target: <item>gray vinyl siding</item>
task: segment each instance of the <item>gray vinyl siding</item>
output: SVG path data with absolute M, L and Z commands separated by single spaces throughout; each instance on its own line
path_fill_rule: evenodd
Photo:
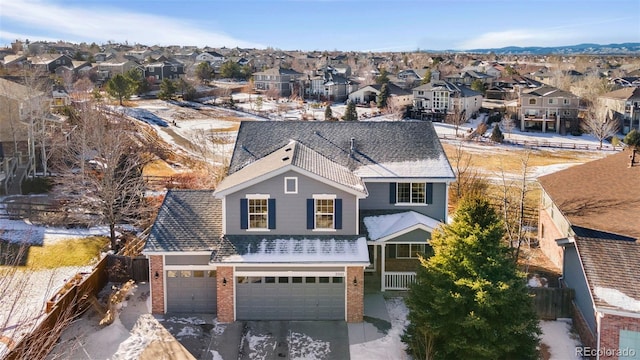
M 254 235 L 264 234 L 273 235 L 356 235 L 356 225 L 357 221 L 356 210 L 356 196 L 295 172 L 290 171 L 228 195 L 225 200 L 226 234 L 233 235 L 249 234 Z M 240 229 L 240 199 L 246 198 L 246 194 L 269 194 L 271 199 L 276 199 L 276 228 L 269 231 L 249 231 Z M 313 194 L 335 194 L 337 199 L 342 199 L 342 228 L 334 231 L 313 231 L 306 228 L 307 220 L 306 200 L 312 198 Z M 284 194 L 284 177 L 298 177 L 298 194 Z
M 369 193 L 368 197 L 360 201 L 360 210 L 390 210 L 413 211 L 423 214 L 437 220 L 444 222 L 446 211 L 446 183 L 433 183 L 433 203 L 425 206 L 414 206 L 396 205 L 390 203 L 389 183 L 373 182 L 365 182 L 366 186 Z
M 589 289 L 587 283 L 584 273 L 580 264 L 580 260 L 575 247 L 565 247 L 564 254 L 563 279 L 567 286 L 574 289 L 575 293 L 575 303 L 582 313 L 587 323 L 593 332 L 596 333 L 596 323 L 594 311 Z
M 398 242 L 399 243 L 412 242 L 423 243 L 426 241 L 431 239 L 431 233 L 420 229 L 416 229 L 407 233 L 393 238 L 387 241 L 387 243 L 394 243 Z
M 165 258 L 165 264 L 168 265 L 209 265 L 210 255 L 166 255 Z

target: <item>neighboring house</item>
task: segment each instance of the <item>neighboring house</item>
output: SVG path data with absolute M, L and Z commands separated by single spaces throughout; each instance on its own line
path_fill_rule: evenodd
M 640 352 L 640 228 L 638 221 L 640 206 L 637 194 L 640 166 L 629 167 L 629 151 L 623 151 L 602 159 L 596 160 L 538 178 L 542 188 L 542 198 L 539 216 L 538 236 L 541 248 L 550 260 L 562 269 L 562 283 L 575 290 L 574 309 L 574 323 L 585 345 L 600 350 L 635 349 L 636 357 Z M 635 358 L 619 356 L 626 359 Z
M 44 54 L 28 58 L 31 65 L 34 69 L 44 71 L 51 73 L 55 72 L 56 69 L 61 66 L 73 67 L 73 59 L 67 55 L 55 54 L 50 54 L 46 53 L 48 54 Z
M 102 53 L 97 53 L 93 55 L 93 57 L 94 61 L 98 63 L 114 59 L 115 58 L 115 54 L 112 52 L 100 52 Z
M 255 90 L 262 91 L 267 91 L 271 89 L 277 89 L 279 97 L 287 97 L 292 95 L 296 83 L 303 74 L 291 69 L 282 68 L 278 66 L 264 71 L 254 73 L 253 76 Z
M 133 60 L 142 61 L 143 61 L 154 54 L 154 52 L 148 49 L 144 49 L 140 50 L 131 50 L 126 52 L 124 56 Z
M 625 87 L 602 95 L 598 99 L 598 105 L 601 109 L 605 109 L 610 118 L 620 121 L 620 130 L 624 135 L 633 129 L 640 130 L 640 87 Z
M 356 104 L 363 104 L 367 106 L 372 103 L 376 103 L 382 87 L 382 84 L 365 85 L 357 90 L 349 94 L 348 99 Z M 412 102 L 412 96 L 411 92 L 400 87 L 392 83 L 387 83 L 389 91 L 389 98 L 394 100 L 400 106 L 409 106 Z
M 27 61 L 27 57 L 24 55 L 6 55 L 3 60 L 3 66 L 6 68 L 22 68 L 26 66 L 28 66 L 29 62 Z
M 462 84 L 468 86 L 470 86 L 474 81 L 478 80 L 487 86 L 490 85 L 495 78 L 485 73 L 473 70 L 468 70 L 458 74 L 446 77 L 446 81 L 457 84 Z
M 482 94 L 464 85 L 458 85 L 447 81 L 435 80 L 429 83 L 417 87 L 413 89 L 413 110 L 416 116 L 420 117 L 425 113 L 433 113 L 446 114 L 453 111 L 457 107 L 466 121 L 479 111 L 482 105 Z
M 626 87 L 640 87 L 640 77 L 636 76 L 626 76 L 624 77 L 619 77 L 611 79 L 610 83 L 617 86 Z
M 124 75 L 125 74 L 132 69 L 137 68 L 143 70 L 144 68 L 138 63 L 134 61 L 128 60 L 117 60 L 113 59 L 96 64 L 97 69 L 98 79 L 102 81 L 105 81 L 109 79 L 118 74 Z
M 330 101 L 342 102 L 345 101 L 350 93 L 356 90 L 357 84 L 348 79 L 348 78 L 337 73 L 325 68 L 318 76 L 308 77 L 307 83 L 308 87 L 305 92 L 306 97 L 309 98 L 321 97 Z
M 419 263 L 417 255 L 426 251 L 432 230 L 447 220 L 447 189 L 454 175 L 431 122 L 241 122 L 227 177 L 212 191 L 170 191 L 162 205 L 143 253 L 150 258 L 152 309 L 154 313 L 177 312 L 217 312 L 218 321 L 254 320 L 341 320 L 360 323 L 363 319 L 364 283 L 370 281 L 381 286 L 381 290 L 404 289 L 413 281 Z
M 181 75 L 184 75 L 184 66 L 181 62 L 175 61 L 169 61 L 157 62 L 149 64 L 144 66 L 145 77 L 149 78 L 153 77 L 157 83 L 161 82 L 166 79 L 174 80 L 180 78 Z
M 205 52 L 198 54 L 195 58 L 196 62 L 210 62 L 208 63 L 217 62 L 224 62 L 225 58 L 224 56 L 218 53 L 213 51 L 208 51 L 210 52 Z
M 519 104 L 518 115 L 520 122 L 520 131 L 556 132 L 564 135 L 580 128 L 578 115 L 580 98 L 571 93 L 548 85 L 545 85 L 534 89 L 522 90 L 519 95 Z
M 542 83 L 527 77 L 518 75 L 512 75 L 510 76 L 496 79 L 490 88 L 486 92 L 487 99 L 511 100 L 519 98 L 518 97 L 520 90 L 542 87 Z

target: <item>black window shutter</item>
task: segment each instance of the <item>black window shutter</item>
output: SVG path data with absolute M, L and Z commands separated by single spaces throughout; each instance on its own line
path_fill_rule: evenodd
M 335 226 L 336 229 L 342 229 L 342 199 L 335 199 L 335 212 L 334 216 Z
M 389 186 L 389 192 L 390 196 L 389 200 L 390 204 L 395 204 L 396 202 L 396 190 L 397 184 L 395 183 L 390 183 Z
M 388 257 L 391 258 L 396 258 L 396 245 L 394 244 L 389 244 L 386 248 L 388 252 Z
M 314 199 L 307 199 L 307 229 L 314 229 Z
M 275 229 L 276 227 L 276 199 L 268 199 L 268 228 L 271 229 Z
M 248 199 L 240 199 L 240 220 L 241 224 L 240 225 L 241 229 L 248 229 Z
M 433 204 L 433 183 L 426 183 L 426 203 L 429 204 Z

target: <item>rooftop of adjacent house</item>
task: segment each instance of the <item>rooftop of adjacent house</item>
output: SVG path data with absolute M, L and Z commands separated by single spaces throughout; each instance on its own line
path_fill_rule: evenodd
M 543 85 L 543 86 L 533 89 L 528 90 L 524 90 L 522 94 L 524 96 L 547 97 L 552 97 L 573 98 L 577 98 L 577 96 L 569 92 L 547 85 Z
M 262 264 L 269 263 L 294 263 L 307 264 L 312 263 L 316 264 L 321 263 L 357 263 L 365 265 L 369 265 L 369 256 L 367 247 L 366 238 L 357 236 L 334 236 L 328 235 L 306 236 L 294 236 L 274 235 L 270 236 L 256 235 L 226 235 L 220 242 L 219 250 L 213 252 L 211 262 L 216 263 L 258 263 Z
M 304 172 L 310 173 L 360 193 L 366 196 L 366 189 L 361 179 L 352 173 L 349 169 L 342 165 L 336 163 L 297 141 L 293 140 L 278 150 L 251 163 L 245 167 L 226 177 L 218 186 L 216 192 L 224 191 L 235 187 L 253 179 L 257 179 L 275 172 L 281 169 L 298 169 Z
M 291 75 L 295 76 L 304 75 L 292 69 L 290 69 L 279 67 L 275 67 L 270 69 L 269 69 L 259 72 L 254 73 L 254 75 L 274 75 L 278 76 L 283 75 Z
M 389 83 L 386 84 L 388 88 L 389 92 L 390 95 L 401 96 L 407 96 L 412 94 L 413 93 L 409 90 L 404 89 L 399 86 L 389 82 Z M 383 84 L 372 84 L 370 85 L 366 85 L 361 88 L 364 88 L 369 87 L 374 89 L 379 92 L 381 91 Z
M 25 100 L 30 98 L 37 97 L 44 95 L 42 92 L 35 90 L 23 85 L 6 79 L 0 78 L 0 96 L 9 98 L 15 100 Z
M 264 122 L 246 121 L 241 123 L 229 169 L 230 175 L 246 167 L 260 159 L 284 147 L 292 141 L 296 141 L 331 162 L 347 168 L 360 178 L 423 178 L 453 180 L 455 176 L 431 122 L 414 121 L 378 122 Z
M 627 236 L 635 239 L 640 238 L 640 224 L 637 217 L 640 212 L 640 197 L 637 192 L 640 187 L 640 155 L 636 155 L 636 165 L 629 168 L 629 160 L 630 151 L 627 150 L 596 160 L 547 175 L 538 179 L 544 190 L 571 224 L 575 230 L 585 229 Z
M 424 84 L 412 89 L 414 91 L 418 90 L 427 91 L 447 91 L 453 93 L 459 93 L 463 97 L 470 97 L 482 95 L 481 93 L 471 89 L 465 85 L 461 85 L 455 84 L 451 82 L 442 80 L 437 80 L 426 84 Z
M 145 246 L 144 252 L 198 251 L 211 251 L 216 249 L 222 233 L 222 209 L 221 200 L 213 198 L 213 190 L 171 190 L 167 192 Z
M 578 251 L 596 306 L 640 313 L 640 266 L 640 243 L 633 241 L 587 238 L 577 237 L 576 244 Z
M 606 98 L 620 100 L 629 100 L 633 99 L 640 100 L 640 87 L 625 87 L 620 89 L 612 91 L 602 95 L 601 97 Z

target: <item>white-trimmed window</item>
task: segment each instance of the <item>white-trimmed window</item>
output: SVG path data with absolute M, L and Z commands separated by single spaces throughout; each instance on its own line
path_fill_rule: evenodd
M 426 183 L 397 183 L 397 192 L 396 190 L 397 198 L 396 203 L 401 204 L 426 204 Z
M 568 99 L 563 99 L 563 104 L 566 105 L 570 104 L 570 100 Z
M 296 177 L 285 177 L 284 180 L 284 193 L 287 194 L 297 194 L 298 192 L 298 178 Z
M 334 213 L 335 198 L 315 198 L 315 229 L 335 229 L 334 220 Z
M 536 104 L 536 100 L 535 98 L 531 98 L 530 100 L 529 98 L 529 105 L 534 105 Z
M 241 199 L 240 203 L 241 219 L 240 217 L 241 229 L 254 230 L 268 231 L 268 229 L 275 229 L 275 199 L 271 199 L 269 194 L 247 194 L 245 199 Z
M 405 258 L 407 259 L 412 258 L 418 258 L 419 255 L 424 255 L 426 248 L 426 244 L 419 243 L 415 244 L 396 244 L 396 258 L 402 259 Z

